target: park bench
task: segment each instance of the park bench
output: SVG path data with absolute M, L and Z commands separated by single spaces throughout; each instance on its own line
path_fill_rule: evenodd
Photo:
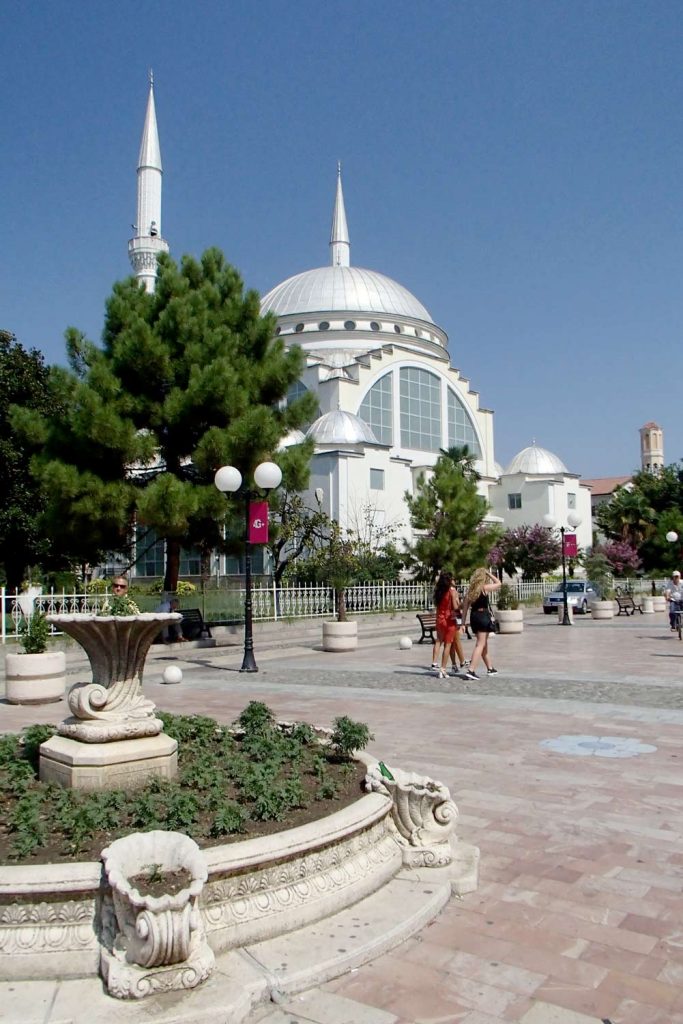
M 418 643 L 421 644 L 426 641 L 434 643 L 436 639 L 436 612 L 423 612 L 416 615 L 420 623 L 422 632 Z M 467 639 L 472 639 L 468 624 L 465 629 Z
M 204 622 L 202 614 L 199 608 L 191 608 L 189 609 L 181 609 L 182 619 L 181 624 L 183 635 L 187 640 L 195 640 L 203 638 L 212 638 L 210 627 Z
M 642 603 L 636 604 L 632 595 L 617 595 L 616 599 L 618 606 L 618 615 L 634 615 L 637 610 L 643 615 L 643 608 Z

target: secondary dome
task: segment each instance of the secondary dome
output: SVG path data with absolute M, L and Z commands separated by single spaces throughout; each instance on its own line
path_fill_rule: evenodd
M 568 474 L 569 470 L 557 455 L 533 443 L 519 452 L 512 460 L 505 471 L 506 475 L 519 473 L 543 475 Z
M 350 312 L 364 312 L 409 317 L 433 323 L 431 314 L 414 295 L 397 282 L 380 273 L 355 266 L 331 265 L 310 270 L 291 277 L 278 285 L 264 296 L 261 306 L 262 313 L 272 312 L 278 316 L 313 313 Z
M 363 443 L 378 444 L 377 438 L 369 425 L 359 417 L 354 414 L 340 410 L 334 410 L 319 417 L 308 429 L 306 437 L 311 438 L 318 444 L 356 444 Z

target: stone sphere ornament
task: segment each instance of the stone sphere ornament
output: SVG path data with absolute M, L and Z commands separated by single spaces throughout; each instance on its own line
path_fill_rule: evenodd
M 402 636 L 399 640 L 399 649 L 404 650 L 408 650 L 412 648 L 413 644 L 411 638 L 407 636 Z
M 163 683 L 168 685 L 181 683 L 183 676 L 182 671 L 178 666 L 170 665 L 164 669 L 162 677 Z

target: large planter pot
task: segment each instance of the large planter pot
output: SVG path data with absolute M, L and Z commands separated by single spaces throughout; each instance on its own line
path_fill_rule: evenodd
M 590 605 L 591 617 L 594 619 L 610 619 L 614 618 L 614 602 L 610 600 L 592 601 Z
M 650 614 L 654 613 L 655 609 L 654 602 L 654 598 L 650 596 L 642 598 L 642 604 L 643 614 Z
M 101 951 L 101 970 L 110 994 L 120 998 L 138 998 L 159 991 L 192 988 L 207 978 L 214 966 L 214 955 L 206 940 L 205 929 L 199 906 L 199 897 L 208 876 L 207 864 L 196 843 L 181 833 L 157 830 L 145 833 L 135 833 L 118 840 L 102 851 L 105 874 L 111 890 L 113 914 L 104 914 L 104 940 Z M 135 876 L 150 876 L 150 869 L 157 873 L 162 894 L 154 896 L 140 891 L 143 887 Z M 177 891 L 163 888 L 174 872 L 183 872 L 186 878 Z
M 654 612 L 663 612 L 667 610 L 667 603 L 666 598 L 662 595 L 654 595 L 652 599 L 653 601 Z
M 65 655 L 63 651 L 51 651 L 37 654 L 6 654 L 6 700 L 13 704 L 42 704 L 58 701 L 64 696 L 66 677 Z
M 496 609 L 495 616 L 498 622 L 500 634 L 517 634 L 523 632 L 523 607 L 515 609 Z
M 343 652 L 357 649 L 357 623 L 355 620 L 342 622 L 337 621 L 327 622 L 323 622 L 323 650 L 329 652 Z

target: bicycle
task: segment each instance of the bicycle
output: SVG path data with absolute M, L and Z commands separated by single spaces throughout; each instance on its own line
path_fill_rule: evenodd
M 678 634 L 679 641 L 683 639 L 683 610 L 679 609 L 672 613 L 672 627 Z

